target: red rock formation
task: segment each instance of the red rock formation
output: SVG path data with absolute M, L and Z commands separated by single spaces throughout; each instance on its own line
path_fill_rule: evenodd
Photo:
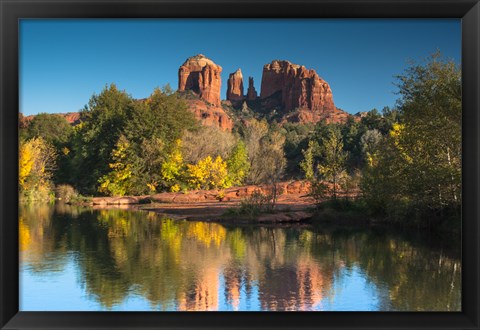
M 237 69 L 235 72 L 230 74 L 229 77 L 227 85 L 227 93 L 226 98 L 233 103 L 243 101 L 244 97 L 243 77 L 240 69 Z
M 68 112 L 70 113 L 62 114 L 65 118 L 70 124 L 75 125 L 80 123 L 80 113 L 78 112 Z
M 254 82 L 253 77 L 249 77 L 249 84 L 247 92 L 247 96 L 246 97 L 248 101 L 252 101 L 256 100 L 257 96 L 257 93 L 254 86 Z
M 220 98 L 221 80 L 221 75 L 222 68 L 211 60 L 201 54 L 188 58 L 179 69 L 179 80 L 178 91 L 191 90 L 197 94 L 202 99 L 217 106 L 221 104 Z
M 278 103 L 271 101 L 264 103 L 267 107 L 274 107 L 278 104 L 285 114 L 297 109 L 307 109 L 313 112 L 319 112 L 318 117 L 322 113 L 334 112 L 336 109 L 333 100 L 332 92 L 328 83 L 319 77 L 315 70 L 311 70 L 307 69 L 303 66 L 296 65 L 286 61 L 273 60 L 270 64 L 266 64 L 263 69 L 260 98 L 264 99 L 271 98 L 278 98 Z
M 207 126 L 218 127 L 224 130 L 231 131 L 234 125 L 232 120 L 225 112 L 222 107 L 208 104 L 202 99 L 185 99 L 189 109 L 201 123 L 203 125 Z
M 69 112 L 67 113 L 57 113 L 57 115 L 64 117 L 67 121 L 68 123 L 72 125 L 76 125 L 80 123 L 80 113 L 78 112 Z M 27 126 L 33 119 L 36 115 L 28 115 L 30 116 L 23 117 L 23 124 Z
M 351 116 L 354 120 L 359 121 L 355 117 L 340 109 L 336 108 L 335 110 L 326 112 L 315 112 L 308 109 L 299 109 L 298 111 L 287 114 L 284 116 L 282 122 L 289 122 L 310 123 L 314 123 L 324 120 L 327 124 L 332 123 L 345 123 Z

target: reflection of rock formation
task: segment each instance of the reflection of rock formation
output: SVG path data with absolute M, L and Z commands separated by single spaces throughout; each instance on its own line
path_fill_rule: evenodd
M 225 294 L 227 302 L 232 305 L 234 311 L 238 311 L 239 309 L 240 298 L 241 292 L 243 272 L 240 266 L 232 264 L 225 268 L 223 275 L 225 284 Z
M 290 267 L 284 267 L 273 269 L 267 267 L 265 276 L 261 281 L 259 285 L 260 296 L 259 296 L 263 310 L 279 311 L 308 310 L 313 310 L 319 306 L 324 297 L 324 293 L 331 287 L 333 278 L 331 272 L 325 272 L 324 268 L 311 260 L 307 261 L 300 260 L 289 263 Z
M 264 277 L 261 280 L 259 284 L 259 299 L 263 310 L 274 311 L 294 310 L 297 303 L 298 284 L 296 280 L 297 276 L 295 268 L 290 265 L 279 268 L 271 269 L 273 268 L 266 268 Z
M 299 310 L 309 310 L 318 308 L 324 297 L 324 292 L 330 288 L 332 284 L 333 274 L 325 269 L 325 267 L 322 267 L 310 258 L 302 258 L 298 260 L 297 269 L 297 281 L 299 285 L 298 290 L 299 288 L 296 309 Z
M 178 309 L 181 311 L 216 311 L 219 307 L 218 303 L 219 289 L 219 270 L 215 268 L 205 268 L 199 277 L 191 286 L 187 288 L 186 292 L 182 292 L 178 302 Z

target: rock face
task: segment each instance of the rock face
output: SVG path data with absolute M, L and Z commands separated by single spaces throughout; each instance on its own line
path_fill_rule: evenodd
M 188 108 L 194 115 L 196 119 L 200 121 L 202 125 L 214 127 L 217 127 L 223 130 L 231 131 L 234 125 L 234 123 L 230 117 L 226 113 L 221 106 L 217 106 L 209 104 L 203 100 L 198 98 L 199 99 L 187 99 L 185 100 L 188 106 Z
M 221 102 L 220 98 L 221 80 L 221 75 L 222 68 L 206 57 L 202 54 L 200 54 L 189 58 L 183 63 L 178 72 L 179 80 L 178 90 L 181 91 L 190 90 L 197 94 L 202 99 L 216 106 L 220 106 Z
M 258 97 L 253 78 L 249 77 L 248 93 L 244 96 L 243 76 L 240 69 L 230 74 L 227 83 L 227 91 L 225 105 L 237 107 L 247 100 L 254 111 L 270 111 L 282 121 L 291 121 L 305 123 L 315 123 L 322 120 L 335 123 L 346 121 L 350 115 L 342 110 L 335 107 L 331 89 L 328 83 L 320 77 L 314 70 L 282 60 L 275 60 L 263 66 L 260 97 Z M 231 130 L 233 126 L 233 121 L 222 106 L 220 95 L 222 68 L 204 55 L 200 54 L 189 58 L 183 63 L 178 72 L 179 79 L 178 92 L 191 93 L 185 97 L 189 108 L 204 125 L 219 127 L 226 130 Z
M 237 69 L 235 72 L 230 74 L 229 77 L 227 84 L 227 93 L 226 98 L 233 103 L 243 101 L 244 97 L 243 77 L 240 69 Z
M 300 109 L 284 116 L 282 122 L 288 122 L 311 123 L 316 123 L 323 120 L 328 124 L 333 123 L 345 123 L 351 116 L 354 120 L 358 121 L 355 116 L 353 116 L 342 110 L 337 108 L 327 112 L 315 112 L 308 109 Z
M 218 127 L 224 130 L 231 130 L 233 127 L 233 122 L 230 117 L 226 114 L 221 105 L 220 93 L 221 87 L 221 76 L 222 68 L 204 55 L 200 54 L 189 58 L 183 63 L 178 72 L 179 78 L 178 92 L 192 91 L 195 97 L 186 97 L 186 101 L 189 109 L 203 125 Z
M 273 60 L 270 64 L 266 64 L 263 69 L 260 98 L 265 99 L 271 99 L 264 104 L 268 108 L 280 107 L 282 111 L 286 114 L 296 109 L 307 109 L 313 112 L 322 113 L 328 113 L 336 110 L 333 100 L 332 92 L 328 83 L 318 76 L 314 69 L 310 70 L 303 66 L 293 64 L 288 61 Z
M 69 112 L 67 113 L 58 113 L 58 115 L 64 117 L 67 121 L 68 123 L 72 125 L 76 125 L 80 123 L 80 113 L 78 112 Z M 30 115 L 23 118 L 23 121 L 27 126 L 30 121 L 37 115 Z
M 65 118 L 70 124 L 75 125 L 80 123 L 80 113 L 78 112 L 68 112 L 70 113 L 62 114 Z
M 256 100 L 257 96 L 257 93 L 254 86 L 254 82 L 253 77 L 249 77 L 249 82 L 246 99 L 249 101 L 253 101 Z

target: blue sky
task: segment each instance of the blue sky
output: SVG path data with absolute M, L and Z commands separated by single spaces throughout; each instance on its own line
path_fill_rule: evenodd
M 136 98 L 145 98 L 156 88 L 169 83 L 175 90 L 178 86 L 178 68 L 188 57 L 202 53 L 223 67 L 221 99 L 225 99 L 227 76 L 238 68 L 242 69 L 246 91 L 249 76 L 253 76 L 259 94 L 263 65 L 275 59 L 284 59 L 313 69 L 331 85 L 336 106 L 353 113 L 394 105 L 397 98 L 394 75 L 402 73 L 410 60 L 421 61 L 438 49 L 446 57 L 461 63 L 461 22 L 455 19 L 349 20 L 336 19 L 294 20 L 234 20 L 194 19 L 122 20 L 23 19 L 20 23 L 20 111 L 27 115 L 43 112 L 71 112 L 81 110 L 94 93 L 99 93 L 106 84 L 113 83 Z

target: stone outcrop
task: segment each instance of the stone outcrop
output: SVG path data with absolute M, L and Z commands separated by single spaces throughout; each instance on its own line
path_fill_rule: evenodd
M 78 112 L 71 112 L 63 114 L 62 114 L 69 123 L 73 125 L 76 125 L 80 123 L 80 113 Z
M 277 108 L 285 114 L 297 109 L 306 109 L 319 114 L 332 112 L 336 110 L 333 100 L 332 92 L 328 83 L 318 76 L 315 70 L 311 69 L 285 61 L 274 60 L 270 64 L 266 64 L 263 69 L 260 98 L 265 99 L 271 99 L 263 104 L 268 108 Z
M 220 190 L 193 190 L 185 193 L 181 192 L 175 193 L 164 192 L 151 195 L 115 197 L 93 197 L 90 203 L 94 205 L 115 205 L 138 204 L 148 200 L 159 203 L 176 203 L 180 204 L 184 203 L 201 202 L 213 202 L 217 203 L 222 200 L 225 201 L 239 201 L 246 197 L 252 196 L 256 192 L 267 194 L 271 192 L 271 186 L 264 184 L 262 185 L 253 185 L 234 187 Z M 280 198 L 290 195 L 296 195 L 300 198 L 306 198 L 310 192 L 310 183 L 306 181 L 290 181 L 288 182 L 281 182 L 277 183 L 277 188 L 281 193 Z
M 222 67 L 216 64 L 210 59 L 201 54 L 189 58 L 183 63 L 178 72 L 179 77 L 178 90 L 181 94 L 185 95 L 185 100 L 188 106 L 188 108 L 203 125 L 208 126 L 218 127 L 224 130 L 231 130 L 233 127 L 233 122 L 230 117 L 226 114 L 221 105 L 220 93 L 221 87 L 221 77 Z M 191 95 L 192 92 L 195 96 Z
M 69 112 L 67 113 L 57 113 L 57 115 L 64 117 L 68 123 L 72 125 L 76 125 L 80 123 L 80 112 Z M 31 115 L 24 117 L 23 120 L 26 125 L 31 122 L 36 115 Z
M 282 122 L 289 122 L 310 123 L 314 123 L 324 120 L 327 124 L 334 123 L 345 123 L 351 116 L 354 120 L 358 121 L 355 116 L 353 116 L 342 110 L 337 108 L 327 112 L 315 112 L 308 109 L 298 109 L 297 111 L 284 115 Z
M 231 131 L 234 125 L 233 121 L 226 113 L 221 106 L 217 106 L 208 104 L 203 100 L 198 98 L 196 99 L 187 99 L 185 100 L 188 106 L 188 108 L 201 123 L 203 126 L 217 127 L 223 130 Z
M 178 90 L 180 91 L 191 90 L 202 99 L 216 106 L 220 106 L 221 102 L 220 97 L 222 67 L 216 64 L 202 54 L 200 54 L 189 58 L 183 63 L 178 72 L 179 79 Z
M 257 93 L 254 86 L 254 82 L 253 77 L 249 77 L 249 82 L 246 99 L 249 101 L 253 101 L 257 99 Z
M 233 103 L 237 103 L 243 101 L 244 97 L 244 93 L 243 78 L 242 74 L 241 69 L 237 69 L 235 72 L 230 74 L 229 77 L 227 84 L 227 93 L 226 98 Z

